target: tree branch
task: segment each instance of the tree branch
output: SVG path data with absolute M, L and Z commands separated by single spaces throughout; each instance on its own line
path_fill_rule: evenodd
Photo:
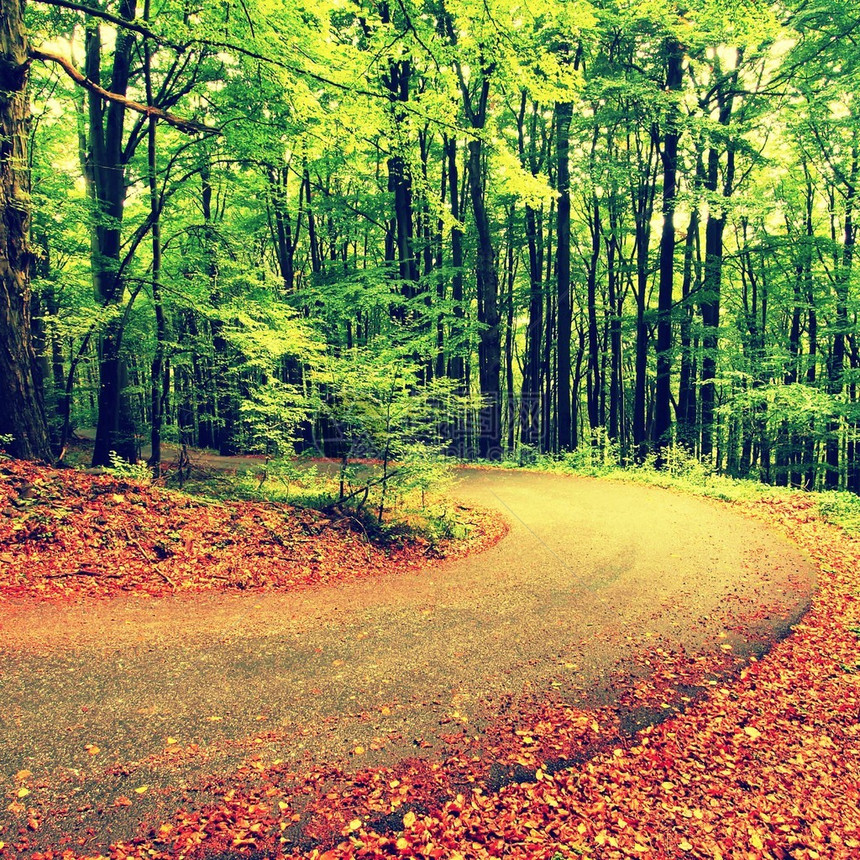
M 166 44 L 179 50 L 180 45 L 171 42 L 140 23 L 126 19 L 112 13 L 95 8 L 82 3 L 72 2 L 68 0 L 35 0 L 39 2 L 73 11 L 78 11 L 90 16 L 101 19 L 118 27 L 135 32 L 160 44 Z
M 106 90 L 85 76 L 62 56 L 31 47 L 29 53 L 31 58 L 58 64 L 75 83 L 87 90 L 95 93 L 106 101 L 121 104 L 130 109 L 146 116 L 161 119 L 186 134 L 200 133 L 205 134 L 221 134 L 218 129 L 196 122 L 182 118 L 153 106 L 148 106 Z

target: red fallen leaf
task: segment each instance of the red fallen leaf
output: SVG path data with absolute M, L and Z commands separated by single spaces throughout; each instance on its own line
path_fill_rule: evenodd
M 120 795 L 113 801 L 113 806 L 118 807 L 126 807 L 132 805 L 132 801 L 126 796 Z
M 638 846 L 676 845 L 680 835 L 706 857 L 749 850 L 751 832 L 758 833 L 769 851 L 779 857 L 775 839 L 792 839 L 791 846 L 810 845 L 834 860 L 860 856 L 856 839 L 858 813 L 853 792 L 849 738 L 860 709 L 850 667 L 857 659 L 857 642 L 846 626 L 857 623 L 846 612 L 845 590 L 860 587 L 860 550 L 855 543 L 846 548 L 808 522 L 801 533 L 822 571 L 815 607 L 795 633 L 736 682 L 720 681 L 724 688 L 711 685 L 708 698 L 618 746 L 612 714 L 598 714 L 607 751 L 593 750 L 585 768 L 553 775 L 551 786 L 509 786 L 498 796 L 467 795 L 443 811 L 437 807 L 428 811 L 437 855 L 428 845 L 424 855 L 451 858 L 492 855 L 495 833 L 502 833 L 512 845 L 522 838 L 521 821 L 539 824 L 522 856 L 551 858 L 555 843 L 573 846 L 595 856 L 596 833 L 611 847 L 614 840 L 627 855 Z M 481 747 L 469 744 L 451 753 L 450 766 L 477 779 L 483 772 L 471 753 L 488 750 L 506 764 L 521 759 L 539 764 L 546 749 L 561 755 L 578 747 L 590 719 L 554 703 L 523 703 L 512 710 L 522 725 L 501 721 L 487 731 L 498 732 Z M 330 830 L 328 838 L 338 840 L 342 823 L 372 803 L 387 809 L 389 799 L 415 798 L 450 797 L 453 792 L 435 794 L 430 767 L 410 764 L 398 770 L 360 771 L 348 779 L 349 799 L 341 792 L 343 774 L 320 767 L 306 777 L 310 795 L 325 784 L 330 801 L 313 794 L 309 807 Z M 698 672 L 701 686 L 708 686 L 708 678 L 729 678 L 719 670 L 732 667 L 730 662 L 690 664 L 668 644 L 642 657 L 648 676 L 632 687 L 627 704 L 672 703 L 665 690 L 674 679 Z M 224 801 L 249 809 L 258 795 L 260 774 L 253 767 L 254 777 L 236 784 Z M 392 855 L 397 840 L 361 834 L 366 858 Z M 213 837 L 219 823 L 229 828 L 233 812 L 221 805 L 204 831 Z M 752 743 L 743 726 L 768 726 L 768 744 Z M 538 750 L 526 757 L 514 730 L 525 728 Z M 835 809 L 840 816 L 834 833 L 807 822 L 833 822 Z M 326 852 L 329 858 L 351 856 L 350 844 Z M 146 854 L 142 848 L 116 850 L 116 856 Z M 796 813 L 783 802 L 785 797 L 797 798 Z M 188 825 L 187 835 L 203 833 L 204 827 Z M 664 782 L 673 786 L 670 799 L 661 788 Z M 771 797 L 761 787 L 766 783 L 776 791 Z M 478 851 L 471 842 L 488 846 Z

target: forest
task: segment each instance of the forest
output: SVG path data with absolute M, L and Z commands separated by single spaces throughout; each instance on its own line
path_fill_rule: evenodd
M 857 193 L 860 176 L 860 9 L 843 0 L 646 0 L 492 0 L 244 0 L 213 3 L 49 0 L 4 0 L 0 21 L 0 209 L 0 435 L 11 454 L 41 460 L 60 458 L 77 428 L 96 428 L 93 466 L 138 458 L 144 445 L 157 471 L 163 442 L 276 457 L 307 449 L 380 457 L 378 427 L 457 458 L 527 461 L 584 449 L 621 464 L 691 457 L 720 473 L 798 487 L 860 490 Z
M 808 860 L 860 858 L 860 289 L 857 255 L 860 166 L 860 3 L 844 0 L 0 0 L 0 860 L 582 860 Z

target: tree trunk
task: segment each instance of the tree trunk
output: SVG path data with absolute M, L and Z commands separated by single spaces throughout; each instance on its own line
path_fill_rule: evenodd
M 34 374 L 34 355 L 31 336 L 30 299 L 30 268 L 32 257 L 29 245 L 30 214 L 29 207 L 29 179 L 26 150 L 29 120 L 27 89 L 29 63 L 27 42 L 23 19 L 24 0 L 4 0 L 0 12 L 0 402 L 0 434 L 13 437 L 8 449 L 13 455 L 27 459 L 50 460 L 51 452 L 42 394 Z
M 702 458 L 708 460 L 713 456 L 715 428 L 716 375 L 719 344 L 719 333 L 723 259 L 723 235 L 725 224 L 725 211 L 716 201 L 716 193 L 718 189 L 720 152 L 712 145 L 708 154 L 708 164 L 703 186 L 712 196 L 706 228 L 705 254 L 701 308 L 703 329 L 702 382 L 700 399 L 702 416 Z M 737 79 L 737 68 L 727 84 L 721 81 L 717 88 L 718 122 L 726 128 L 731 122 L 734 99 L 732 92 Z M 727 143 L 727 160 L 722 193 L 727 198 L 732 194 L 734 181 L 734 154 L 731 145 Z M 737 62 L 741 59 L 738 53 Z
M 463 251 L 463 232 L 460 227 L 461 207 L 457 140 L 453 137 L 445 137 L 444 147 L 447 164 L 448 191 L 451 216 L 455 223 L 451 231 L 451 263 L 453 270 L 451 285 L 451 295 L 453 310 L 449 333 L 449 348 L 450 356 L 447 370 L 449 378 L 457 382 L 455 389 L 457 395 L 465 398 L 468 394 L 468 388 L 464 353 L 466 349 L 465 314 L 463 288 L 464 284 L 463 273 L 464 256 Z M 454 456 L 465 458 L 469 456 L 468 446 L 470 433 L 467 423 L 458 416 L 452 434 L 452 445 Z
M 671 108 L 667 120 L 667 126 L 663 135 L 663 184 L 662 205 L 663 223 L 660 248 L 656 357 L 657 363 L 653 439 L 658 455 L 658 465 L 662 459 L 661 451 L 671 443 L 671 415 L 672 317 L 675 254 L 674 217 L 677 188 L 678 143 L 680 136 L 677 109 Z M 679 43 L 670 37 L 665 46 L 667 64 L 666 87 L 670 92 L 680 88 L 682 78 L 683 52 Z
M 485 206 L 482 172 L 482 159 L 483 145 L 481 139 L 473 139 L 468 143 L 468 175 L 473 216 L 477 232 L 476 270 L 478 301 L 478 321 L 481 325 L 479 333 L 479 382 L 482 401 L 479 412 L 478 454 L 482 459 L 501 459 L 501 394 L 500 385 L 501 357 L 498 273 L 496 267 L 488 214 Z
M 834 395 L 841 396 L 844 389 L 844 369 L 846 353 L 846 340 L 849 330 L 848 305 L 856 235 L 854 220 L 854 209 L 858 172 L 860 168 L 860 152 L 855 145 L 852 155 L 852 164 L 849 174 L 845 178 L 842 248 L 834 282 L 836 297 L 836 322 L 832 354 L 829 369 L 829 389 Z M 830 487 L 844 489 L 841 452 L 842 430 L 838 417 L 831 424 L 827 447 L 827 462 L 826 485 Z
M 537 209 L 525 203 L 525 223 L 529 272 L 529 310 L 520 400 L 520 444 L 534 448 L 540 444 L 541 413 L 540 407 L 541 346 L 543 333 L 543 208 Z M 543 156 L 539 157 L 537 147 L 539 105 L 533 101 L 529 121 L 528 148 L 526 144 L 525 114 L 527 105 L 527 92 L 523 90 L 517 119 L 518 147 L 521 164 L 535 176 L 539 174 Z M 546 150 L 546 137 L 542 139 L 541 152 Z
M 698 450 L 698 435 L 696 425 L 696 362 L 692 334 L 695 304 L 693 300 L 694 259 L 699 227 L 699 218 L 698 209 L 694 208 L 691 213 L 685 241 L 682 286 L 682 302 L 680 328 L 680 341 L 681 349 L 678 405 L 676 413 L 677 430 L 676 435 L 679 444 L 686 446 L 692 454 Z
M 569 137 L 572 114 L 572 104 L 568 102 L 556 103 L 556 141 L 558 202 L 557 221 L 557 326 L 558 330 L 557 353 L 557 401 L 558 445 L 560 450 L 571 450 L 573 446 L 573 435 L 571 397 L 571 327 L 572 323 L 570 293 L 570 204 Z
M 167 391 L 167 378 L 165 356 L 167 332 L 161 285 L 162 255 L 161 228 L 161 203 L 158 192 L 157 175 L 157 119 L 151 115 L 148 119 L 147 145 L 148 179 L 150 203 L 152 264 L 151 273 L 151 287 L 155 318 L 156 347 L 150 371 L 151 447 L 150 466 L 156 479 L 161 475 L 163 413 Z M 153 105 L 153 92 L 151 74 L 151 55 L 149 44 L 144 44 L 144 68 L 147 105 Z M 144 19 L 149 19 L 149 0 L 146 1 Z
M 124 282 L 119 271 L 121 232 L 126 194 L 125 167 L 130 154 L 123 148 L 125 105 L 114 101 L 106 105 L 99 94 L 90 92 L 88 96 L 89 146 L 85 171 L 97 209 L 92 230 L 92 250 L 91 257 L 94 289 L 99 303 L 116 308 L 116 312 L 102 333 L 99 351 L 98 423 L 92 463 L 95 467 L 109 465 L 112 451 L 129 460 L 136 460 L 137 450 L 129 405 L 122 396 L 126 374 L 122 356 L 124 320 L 120 310 L 124 296 Z M 110 88 L 113 93 L 125 97 L 129 84 L 133 36 L 120 27 L 117 32 Z M 88 25 L 86 33 L 86 77 L 101 84 L 101 41 L 98 25 Z M 121 0 L 119 15 L 129 21 L 135 18 L 135 0 Z
M 540 388 L 541 346 L 543 327 L 542 239 L 539 233 L 541 221 L 538 212 L 526 204 L 525 215 L 529 262 L 529 309 L 528 326 L 526 334 L 526 355 L 521 392 L 520 411 L 520 436 L 522 444 L 534 447 L 540 443 Z
M 587 276 L 588 326 L 588 365 L 587 400 L 589 424 L 593 439 L 596 439 L 595 431 L 604 424 L 602 403 L 603 387 L 603 377 L 601 365 L 601 351 L 597 311 L 597 287 L 598 267 L 602 240 L 599 203 L 595 195 L 591 201 L 592 215 L 590 226 L 592 242 L 591 254 L 589 259 Z

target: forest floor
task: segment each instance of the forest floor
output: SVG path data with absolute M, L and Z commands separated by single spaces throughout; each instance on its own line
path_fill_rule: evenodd
M 257 850 L 257 856 L 361 857 L 855 857 L 860 849 L 860 697 L 860 544 L 815 517 L 806 497 L 764 499 L 741 508 L 647 487 L 531 473 L 466 471 L 456 497 L 503 513 L 511 531 L 478 534 L 486 550 L 452 562 L 428 561 L 420 544 L 382 551 L 345 523 L 263 502 L 210 503 L 112 478 L 6 463 L 0 508 L 0 694 L 0 773 L 7 797 L 0 815 L 0 857 L 237 857 Z M 763 658 L 805 610 L 817 577 L 813 609 Z

